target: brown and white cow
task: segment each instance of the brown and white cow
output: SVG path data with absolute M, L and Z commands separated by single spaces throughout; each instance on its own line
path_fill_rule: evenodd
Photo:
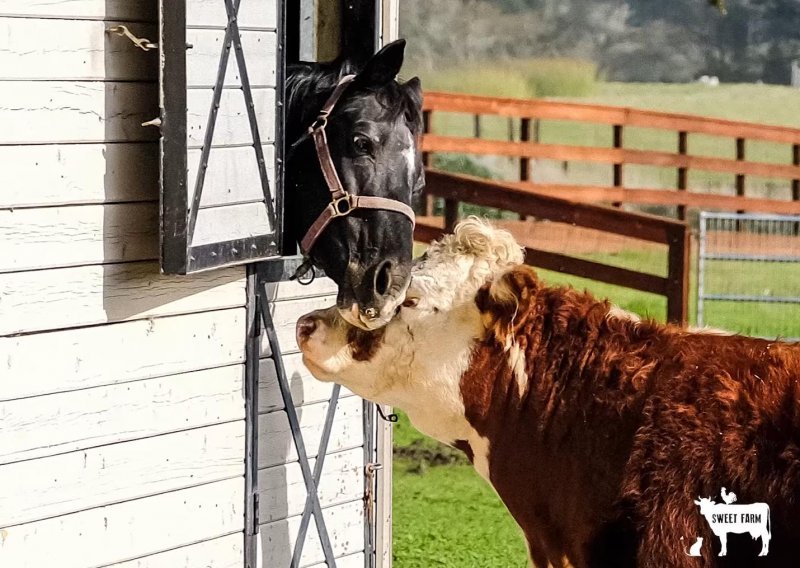
M 708 566 L 797 565 L 800 533 L 800 347 L 773 341 L 685 330 L 632 317 L 585 292 L 543 285 L 532 269 L 521 265 L 522 253 L 509 234 L 472 219 L 431 247 L 426 258 L 415 267 L 406 303 L 387 327 L 368 333 L 346 325 L 333 309 L 311 313 L 298 321 L 298 339 L 307 366 L 319 380 L 339 382 L 365 398 L 403 409 L 417 429 L 466 452 L 479 473 L 491 483 L 527 537 L 531 559 L 536 566 Z M 765 502 L 771 507 L 772 539 L 769 555 L 758 559 L 759 545 L 742 536 L 731 542 L 727 557 L 717 558 L 718 544 L 694 502 L 698 497 L 718 494 L 722 486 L 735 489 L 740 503 Z M 702 557 L 688 556 L 689 546 L 703 536 Z

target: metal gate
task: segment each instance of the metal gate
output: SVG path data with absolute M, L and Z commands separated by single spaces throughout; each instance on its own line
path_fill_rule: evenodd
M 708 325 L 744 334 L 769 338 L 800 339 L 800 216 L 701 212 L 699 219 L 698 289 L 697 298 L 697 325 L 702 326 Z
M 295 448 L 306 491 L 306 499 L 289 566 L 293 568 L 299 567 L 311 522 L 314 523 L 327 566 L 336 567 L 336 556 L 317 489 L 325 473 L 325 461 L 341 391 L 340 385 L 334 385 L 328 406 L 314 464 L 311 466 L 310 449 L 306 446 L 290 384 L 290 379 L 285 369 L 276 326 L 271 311 L 267 286 L 272 283 L 286 281 L 303 260 L 299 257 L 286 257 L 279 260 L 261 263 L 250 267 L 248 281 L 250 310 L 246 373 L 247 439 L 247 460 L 246 487 L 249 498 L 246 509 L 247 524 L 246 529 L 245 568 L 261 566 L 258 547 L 258 536 L 260 530 L 258 472 L 258 406 L 260 352 L 263 341 L 268 343 L 275 365 L 278 385 L 291 432 L 292 443 Z M 378 561 L 377 554 L 378 524 L 384 514 L 379 511 L 379 489 L 382 485 L 377 478 L 383 466 L 378 460 L 381 449 L 377 447 L 378 438 L 376 425 L 377 407 L 364 400 L 362 404 L 363 449 L 364 555 L 366 568 L 373 568 Z

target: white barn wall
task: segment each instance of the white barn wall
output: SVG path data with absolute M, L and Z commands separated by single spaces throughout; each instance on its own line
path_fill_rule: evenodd
M 131 566 L 241 566 L 244 517 L 244 421 L 243 376 L 246 294 L 243 268 L 218 271 L 187 279 L 158 275 L 158 133 L 139 124 L 157 115 L 156 52 L 145 53 L 103 30 L 120 22 L 151 39 L 156 29 L 155 2 L 0 1 L 0 35 L 8 40 L 0 58 L 0 119 L 9 126 L 0 135 L 0 188 L 0 351 L 4 363 L 0 391 L 0 482 L 5 487 L 0 501 L 0 565 L 15 568 L 38 567 L 58 561 L 59 566 L 81 568 L 121 563 Z
M 142 52 L 126 39 L 106 34 L 104 29 L 121 23 L 155 42 L 157 3 L 153 0 L 0 0 L 0 37 L 8 38 L 0 57 L 0 193 L 0 432 L 0 567 L 40 568 L 56 560 L 60 567 L 179 568 L 231 568 L 243 566 L 245 419 L 243 379 L 247 322 L 245 272 L 241 266 L 187 277 L 161 276 L 158 270 L 158 131 L 139 124 L 157 116 L 157 51 Z M 259 413 L 261 506 L 261 554 L 265 566 L 279 566 L 291 553 L 305 500 L 305 490 L 268 348 L 262 354 Z M 343 389 L 319 494 L 340 567 L 364 566 L 362 401 Z M 302 365 L 293 337 L 297 315 L 332 302 L 333 283 L 320 279 L 308 288 L 288 283 L 268 287 L 308 453 L 315 457 L 332 386 L 314 381 Z M 276 24 L 269 11 L 246 14 L 248 2 L 243 3 L 242 20 L 249 18 L 248 41 L 268 41 Z M 230 194 L 230 170 L 220 165 L 209 173 L 209 199 L 238 201 L 249 196 Z M 313 522 L 302 565 L 318 565 L 323 560 Z M 218 15 L 220 0 L 189 0 L 200 28 L 202 10 Z M 267 107 L 274 96 L 274 75 L 257 78 Z M 215 29 L 192 31 L 198 36 L 217 37 L 224 27 L 224 17 Z

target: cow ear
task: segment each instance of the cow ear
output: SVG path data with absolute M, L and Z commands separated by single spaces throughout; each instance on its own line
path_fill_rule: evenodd
M 493 333 L 497 340 L 504 344 L 507 337 L 514 334 L 515 329 L 525 324 L 528 319 L 536 312 L 537 292 L 539 288 L 539 283 L 535 273 L 529 266 L 518 266 L 504 273 L 491 282 L 481 287 L 477 293 L 475 299 L 476 305 L 480 312 L 486 329 Z
M 357 81 L 364 86 L 373 87 L 379 87 L 387 84 L 393 80 L 399 72 L 403 62 L 404 56 L 404 51 L 406 43 L 404 39 L 400 39 L 386 45 L 371 58 L 365 65 L 363 69 L 358 75 Z

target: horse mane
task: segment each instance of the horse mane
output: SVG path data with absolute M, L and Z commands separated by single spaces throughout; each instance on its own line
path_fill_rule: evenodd
M 303 124 L 310 123 L 320 106 L 333 90 L 341 78 L 350 74 L 357 74 L 361 70 L 353 61 L 347 59 L 328 63 L 310 63 L 304 62 L 288 65 L 286 76 L 286 102 L 288 114 L 299 113 L 298 117 Z M 381 87 L 368 87 L 357 83 L 353 86 L 359 89 L 361 96 L 375 96 L 378 102 L 385 111 L 383 119 L 393 121 L 404 116 L 413 134 L 418 134 L 422 128 L 421 104 L 423 100 L 417 98 L 410 89 L 405 89 L 395 80 Z M 359 94 L 351 100 L 358 101 Z

